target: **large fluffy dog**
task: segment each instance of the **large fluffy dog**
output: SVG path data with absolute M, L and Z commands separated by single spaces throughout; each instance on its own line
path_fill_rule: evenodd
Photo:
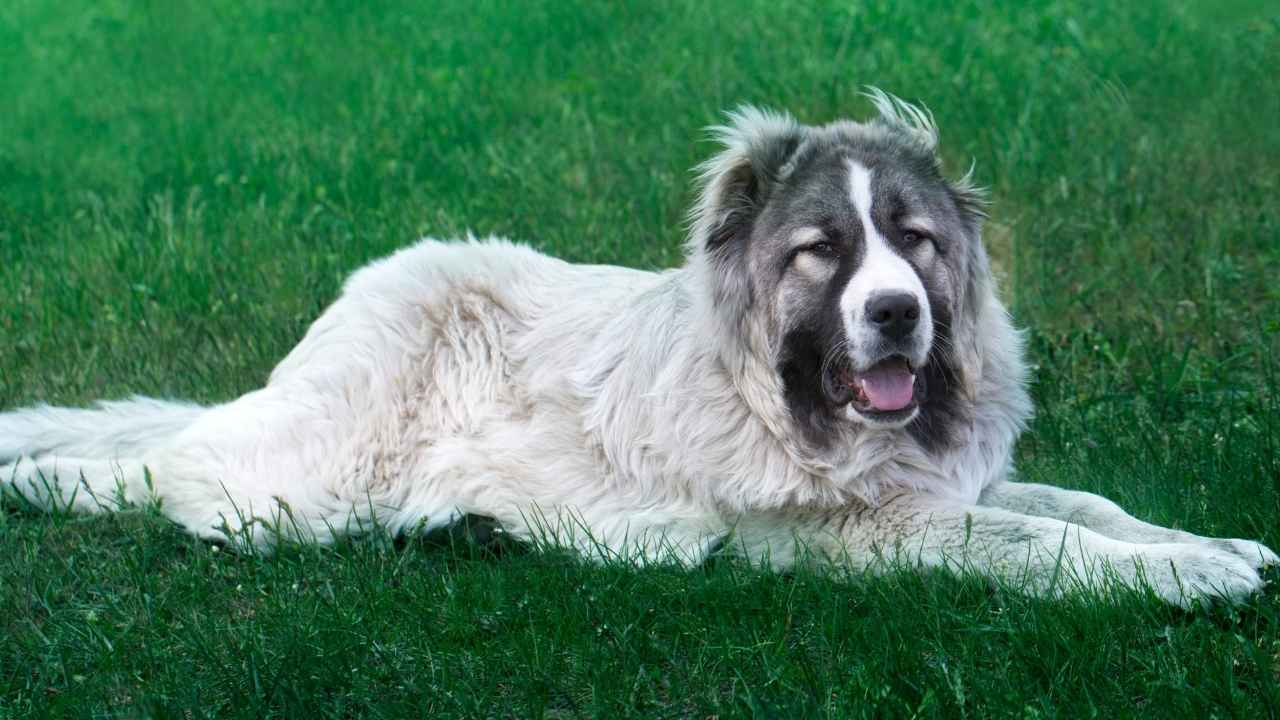
M 683 268 L 660 273 L 568 264 L 507 242 L 421 243 L 361 270 L 260 390 L 214 408 L 136 398 L 83 410 L 41 407 L 0 415 L 0 483 L 36 503 L 96 511 L 157 497 L 165 514 L 198 536 L 268 545 L 282 537 L 319 541 L 376 522 L 395 531 L 438 528 L 468 514 L 490 516 L 513 535 L 550 537 L 594 556 L 673 557 L 693 564 L 717 549 L 786 568 L 804 557 L 874 569 L 896 559 L 924 566 L 968 567 L 1036 592 L 1144 580 L 1164 599 L 1181 604 L 1204 596 L 1242 597 L 1262 587 L 1258 569 L 1277 556 L 1253 541 L 1207 539 L 1135 520 L 1102 497 L 1010 481 L 1012 447 L 1029 414 L 1022 344 L 993 288 L 980 234 L 984 202 L 966 180 L 948 181 L 941 172 L 931 117 L 893 97 L 873 91 L 878 118 L 813 127 L 747 107 L 715 132 L 724 149 L 704 165 Z

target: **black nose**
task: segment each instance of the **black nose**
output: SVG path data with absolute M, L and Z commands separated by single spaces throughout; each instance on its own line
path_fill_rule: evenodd
M 868 321 L 886 336 L 892 339 L 901 339 L 913 331 L 917 324 L 920 313 L 919 304 L 914 295 L 906 293 L 886 293 L 875 296 L 867 302 L 865 310 Z

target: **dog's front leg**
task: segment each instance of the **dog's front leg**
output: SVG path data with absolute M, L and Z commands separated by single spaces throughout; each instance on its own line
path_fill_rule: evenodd
M 1202 544 L 1174 543 L 1132 543 L 1108 537 L 1080 525 L 1052 518 L 1027 515 L 995 507 L 958 505 L 923 495 L 904 494 L 888 499 L 877 507 L 846 510 L 819 518 L 808 518 L 792 524 L 797 545 L 806 546 L 809 554 L 871 570 L 909 566 L 967 570 L 1001 579 L 1032 594 L 1059 594 L 1080 588 L 1098 589 L 1115 580 L 1133 586 L 1145 581 L 1163 600 L 1185 606 L 1197 599 L 1214 598 L 1240 599 L 1261 589 L 1263 582 L 1256 571 L 1240 557 Z M 789 552 L 782 556 L 803 557 L 805 553 Z
M 1280 557 L 1262 544 L 1247 540 L 1206 538 L 1186 532 L 1148 523 L 1131 516 L 1113 502 L 1097 495 L 1039 484 L 1002 481 L 989 486 L 983 493 L 979 501 L 982 505 L 1002 508 L 1023 514 L 1053 518 L 1079 524 L 1113 539 L 1137 543 L 1180 543 L 1201 544 L 1238 555 L 1257 569 L 1280 562 Z

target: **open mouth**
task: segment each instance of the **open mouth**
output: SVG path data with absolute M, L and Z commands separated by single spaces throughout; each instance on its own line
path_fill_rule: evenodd
M 922 377 L 904 355 L 892 355 L 882 359 L 864 370 L 858 371 L 846 365 L 838 364 L 830 369 L 824 379 L 830 399 L 838 406 L 849 404 L 862 416 L 889 421 L 909 415 L 924 397 Z

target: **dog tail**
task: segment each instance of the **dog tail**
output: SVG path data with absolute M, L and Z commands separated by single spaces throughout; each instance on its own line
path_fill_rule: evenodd
M 147 451 L 164 444 L 190 425 L 206 409 L 200 405 L 158 400 L 136 396 L 124 401 L 105 401 L 86 409 L 54 407 L 43 405 L 0 414 L 0 489 L 15 491 L 40 505 L 50 505 L 49 490 L 66 499 L 77 490 L 76 483 L 83 483 L 81 469 L 109 468 L 102 488 L 83 488 L 91 494 L 103 493 L 109 497 L 120 467 L 139 463 Z M 44 461 L 52 468 L 61 468 L 63 477 L 41 477 L 42 483 L 56 487 L 39 488 L 37 483 L 28 488 L 16 481 L 28 463 L 37 468 Z M 143 488 L 130 487 L 130 498 Z M 86 505 L 86 509 L 104 509 L 100 505 L 96 508 Z
M 22 456 L 35 457 L 46 455 L 101 459 L 106 460 L 118 457 L 139 457 L 148 450 L 169 440 L 191 424 L 206 409 L 198 405 L 135 396 L 124 401 L 104 401 L 89 409 L 66 408 L 43 405 L 6 413 L 0 413 L 0 464 L 11 462 Z

